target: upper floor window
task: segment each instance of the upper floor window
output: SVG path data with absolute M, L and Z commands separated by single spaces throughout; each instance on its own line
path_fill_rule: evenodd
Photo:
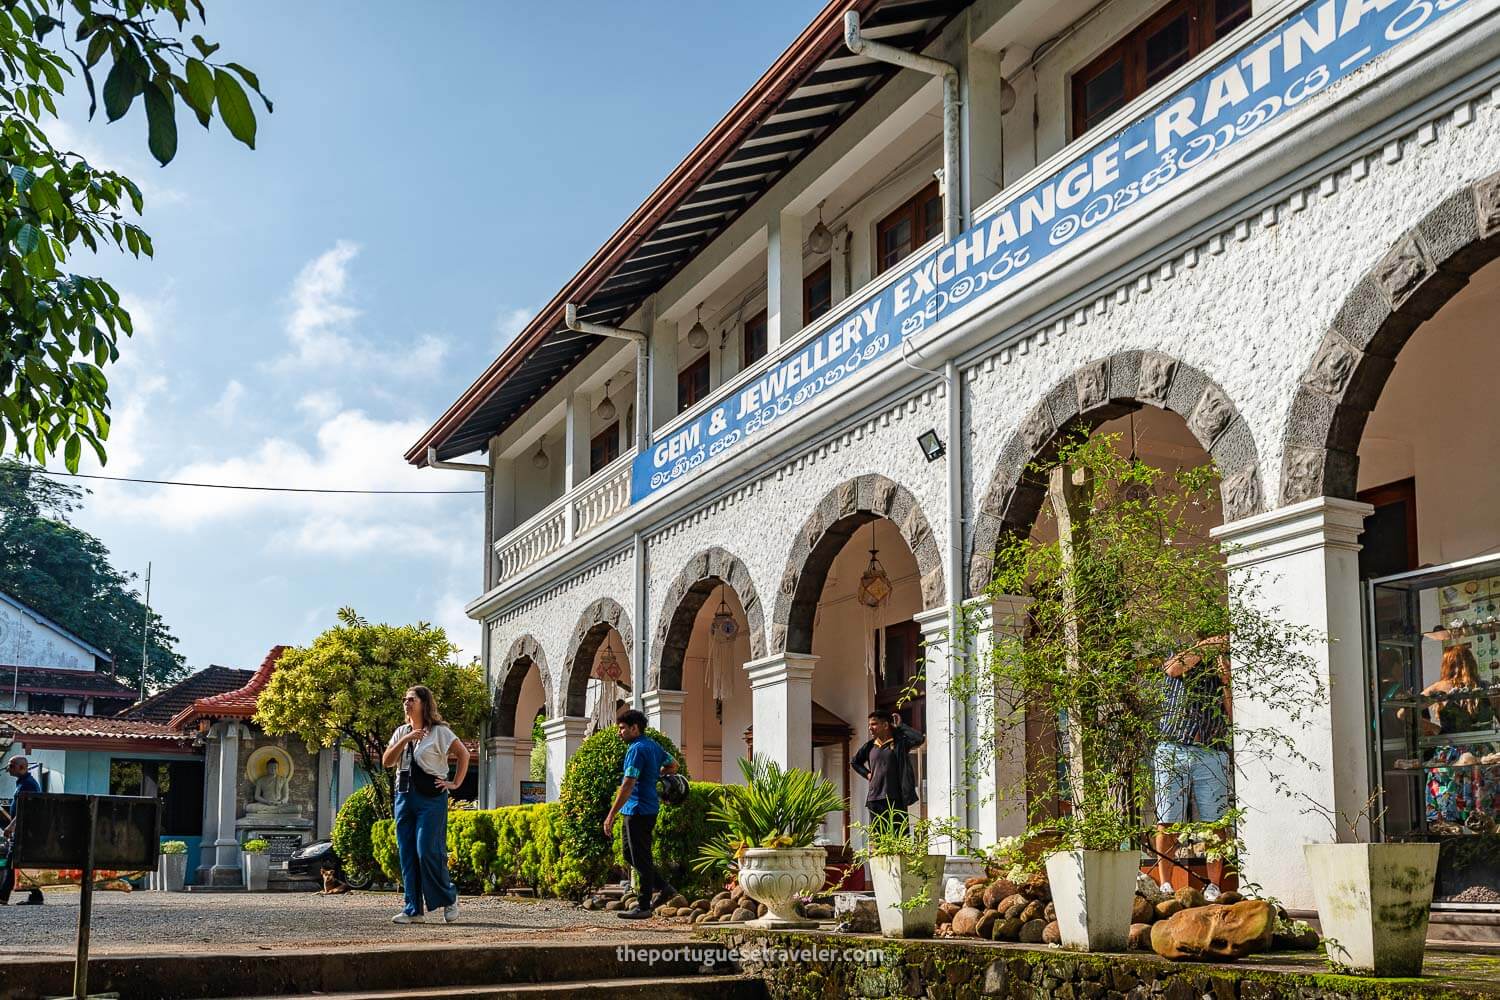
M 678 381 L 678 412 L 681 413 L 708 395 L 710 382 L 708 354 L 704 354 L 694 362 L 679 372 Z
M 809 324 L 828 312 L 832 305 L 831 274 L 831 262 L 826 261 L 804 278 L 803 289 L 803 310 L 804 322 Z
M 742 357 L 742 368 L 748 367 L 765 356 L 768 351 L 768 310 L 763 310 L 745 322 L 743 330 Z
M 1072 77 L 1073 98 L 1072 137 L 1083 135 L 1251 17 L 1251 0 L 1173 0 Z
M 877 273 L 881 273 L 903 260 L 919 247 L 942 232 L 942 206 L 938 183 L 934 181 L 878 223 L 876 233 Z
M 620 456 L 620 421 L 615 421 L 591 439 L 590 450 L 590 474 L 595 474 Z

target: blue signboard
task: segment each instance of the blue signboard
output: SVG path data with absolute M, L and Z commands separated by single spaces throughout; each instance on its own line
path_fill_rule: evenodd
M 1121 131 L 1099 141 L 1049 177 L 1011 198 L 994 214 L 907 267 L 901 276 L 864 300 L 848 304 L 820 335 L 740 388 L 734 395 L 658 440 L 632 463 L 632 503 L 674 484 L 693 471 L 728 454 L 848 379 L 857 379 L 901 346 L 901 342 L 959 310 L 996 297 L 1014 280 L 1085 233 L 1133 205 L 1153 199 L 1162 188 L 1351 74 L 1416 32 L 1464 5 L 1469 0 L 1314 0 L 1222 60 Z

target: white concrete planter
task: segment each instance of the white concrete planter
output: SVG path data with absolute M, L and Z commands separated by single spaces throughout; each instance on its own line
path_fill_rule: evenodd
M 1063 948 L 1094 952 L 1126 950 L 1140 855 L 1138 851 L 1090 851 L 1077 850 L 1050 854 L 1045 863 Z
M 159 856 L 158 879 L 158 889 L 169 892 L 184 892 L 187 864 L 187 854 L 163 854 Z
M 815 927 L 817 923 L 797 916 L 793 906 L 795 898 L 811 896 L 824 886 L 827 855 L 822 847 L 784 849 L 747 849 L 739 866 L 738 881 L 750 898 L 767 906 L 767 915 L 748 922 L 744 926 L 760 929 L 794 929 Z
M 1330 963 L 1353 971 L 1380 976 L 1420 976 L 1439 851 L 1438 844 L 1414 843 L 1310 844 L 1303 847 Z
M 942 899 L 945 855 L 931 854 L 922 862 L 914 863 L 899 856 L 879 856 L 871 858 L 869 863 L 874 886 L 882 936 L 894 938 L 932 937 L 934 931 L 937 912 Z M 926 902 L 918 906 L 901 906 L 906 902 L 920 897 L 925 889 Z
M 270 858 L 269 854 L 262 853 L 254 854 L 242 852 L 242 867 L 245 888 L 250 891 L 265 891 L 267 887 Z

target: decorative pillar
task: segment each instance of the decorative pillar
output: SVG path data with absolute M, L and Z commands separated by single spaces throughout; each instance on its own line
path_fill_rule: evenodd
M 519 786 L 515 778 L 515 765 L 516 739 L 512 737 L 493 737 L 484 742 L 483 777 L 484 798 L 488 808 L 519 804 Z
M 316 800 L 316 814 L 315 827 L 316 837 L 320 840 L 330 837 L 334 815 L 334 757 L 335 751 L 326 747 L 319 749 L 317 757 Z
M 991 704 L 970 714 L 975 725 L 993 725 L 994 731 L 981 738 L 976 733 L 974 746 L 987 746 L 976 763 L 973 825 L 980 846 L 991 846 L 1001 838 L 1024 835 L 1027 824 L 1027 760 L 1024 710 L 1015 708 L 1008 692 L 996 690 L 990 695 Z M 1016 634 L 1024 631 L 1027 599 L 1016 595 L 999 595 L 992 602 L 987 598 L 974 602 L 969 619 L 975 629 L 972 637 L 973 663 L 980 676 L 987 675 L 998 631 Z
M 1266 747 L 1246 748 L 1236 739 L 1236 800 L 1247 812 L 1240 832 L 1245 845 L 1244 876 L 1292 910 L 1314 907 L 1302 845 L 1368 837 L 1368 731 L 1358 562 L 1359 538 L 1370 504 L 1320 497 L 1231 523 L 1212 531 L 1225 547 L 1231 587 L 1247 601 L 1290 624 L 1309 628 L 1322 637 L 1305 650 L 1314 660 L 1325 700 L 1298 722 L 1281 706 L 1233 689 L 1236 729 L 1245 734 L 1268 728 L 1281 734 L 1311 763 L 1267 757 Z
M 653 429 L 664 426 L 678 414 L 678 323 L 658 319 L 651 328 L 649 360 L 650 373 L 649 378 L 650 418 L 649 427 Z
M 547 746 L 547 801 L 551 802 L 559 799 L 567 762 L 576 751 L 586 737 L 590 719 L 577 717 L 563 717 L 546 719 L 542 726 Z
M 687 696 L 685 691 L 661 690 L 645 692 L 643 706 L 650 725 L 660 731 L 673 741 L 680 749 L 683 745 L 683 707 Z
M 216 858 L 216 845 L 218 833 L 219 804 L 216 792 L 219 787 L 222 743 L 218 729 L 211 729 L 207 735 L 205 751 L 204 794 L 202 814 L 202 827 L 199 845 L 200 856 L 194 884 L 207 884 Z
M 341 746 L 337 751 L 337 776 L 336 781 L 337 793 L 335 811 L 342 806 L 354 791 L 354 754 Z
M 239 780 L 239 744 L 242 737 L 242 726 L 234 721 L 221 721 L 213 727 L 220 731 L 219 739 L 220 747 L 217 795 L 217 834 L 214 841 L 214 861 L 209 874 L 209 885 L 234 885 L 242 882 L 240 849 L 236 834 L 237 804 Z
M 963 732 L 958 728 L 959 711 L 950 688 L 956 672 L 962 665 L 955 662 L 950 641 L 950 611 L 946 605 L 921 612 L 913 617 L 921 629 L 923 648 L 922 655 L 926 689 L 926 805 L 928 818 L 934 821 L 953 821 L 966 825 L 966 795 L 964 779 L 966 743 Z M 951 855 L 961 853 L 965 847 L 946 837 L 934 838 L 932 850 Z
M 745 663 L 752 690 L 753 751 L 756 756 L 767 756 L 785 768 L 810 769 L 812 764 L 812 672 L 819 657 L 809 654 L 786 652 Z
M 782 211 L 773 215 L 768 228 L 767 273 L 767 336 L 769 353 L 774 353 L 779 345 L 795 337 L 803 325 L 803 296 L 802 215 L 796 211 Z

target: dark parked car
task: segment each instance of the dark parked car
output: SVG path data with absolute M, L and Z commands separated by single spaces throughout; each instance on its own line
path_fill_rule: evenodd
M 355 872 L 346 868 L 338 857 L 330 841 L 319 841 L 303 847 L 293 853 L 288 863 L 288 875 L 312 878 L 321 883 L 323 869 L 332 869 L 339 880 L 356 889 L 365 889 L 374 882 L 373 874 Z

